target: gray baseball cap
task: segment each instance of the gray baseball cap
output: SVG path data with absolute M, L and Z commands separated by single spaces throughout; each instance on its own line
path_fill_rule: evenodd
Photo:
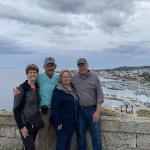
M 46 58 L 45 59 L 44 64 L 52 63 L 55 64 L 55 59 L 52 57 L 48 57 Z
M 84 58 L 79 58 L 77 61 L 77 65 L 82 64 L 87 64 L 87 60 Z

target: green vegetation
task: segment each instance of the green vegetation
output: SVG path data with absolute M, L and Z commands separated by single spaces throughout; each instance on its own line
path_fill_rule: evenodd
M 150 73 L 145 72 L 141 75 L 140 76 L 144 78 L 144 81 L 150 81 Z
M 150 117 L 150 110 L 140 109 L 141 110 L 137 110 L 137 112 L 136 112 L 139 117 Z
M 137 66 L 133 67 L 127 66 L 123 66 L 121 67 L 110 69 L 102 69 L 105 71 L 131 71 L 139 69 L 150 69 L 150 66 Z

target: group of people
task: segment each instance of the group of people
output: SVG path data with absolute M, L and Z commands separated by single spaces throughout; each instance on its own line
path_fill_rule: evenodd
M 15 87 L 13 91 L 14 93 L 14 103 L 13 110 L 15 119 L 20 132 L 20 133 L 25 150 L 35 150 L 36 138 L 38 133 L 38 150 L 70 150 L 72 136 L 75 130 L 77 134 L 77 144 L 78 150 L 87 150 L 86 135 L 87 129 L 91 133 L 92 143 L 93 150 L 102 150 L 101 133 L 100 119 L 101 113 L 101 106 L 104 101 L 104 97 L 100 81 L 98 77 L 91 71 L 89 70 L 88 61 L 84 58 L 79 58 L 77 61 L 78 72 L 72 75 L 71 70 L 62 70 L 59 74 L 55 72 L 57 66 L 53 57 L 46 57 L 44 63 L 44 68 L 45 72 L 39 74 L 39 68 L 35 64 L 31 64 L 26 67 L 27 80 L 18 87 Z M 54 143 L 56 137 L 56 144 Z

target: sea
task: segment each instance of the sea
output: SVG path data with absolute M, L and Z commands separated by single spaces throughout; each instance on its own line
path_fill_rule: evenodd
M 13 107 L 13 102 L 14 98 L 13 93 L 13 88 L 19 85 L 26 80 L 26 77 L 25 70 L 21 69 L 0 69 L 0 109 L 5 109 L 9 111 L 12 111 Z M 124 90 L 114 90 L 106 89 L 104 86 L 103 88 L 104 94 L 107 94 L 121 96 L 128 96 L 134 98 L 135 98 L 133 91 L 128 89 Z M 120 107 L 121 103 L 116 101 L 113 101 L 105 100 L 105 105 L 114 105 L 112 106 L 118 105 L 116 106 Z M 139 99 L 144 102 L 145 102 L 149 101 L 149 97 L 143 96 L 144 95 L 140 95 L 135 99 L 139 100 Z M 105 79 L 105 83 L 107 80 L 108 79 Z M 109 78 L 108 80 L 108 85 L 109 83 Z M 102 77 L 101 80 L 103 81 Z

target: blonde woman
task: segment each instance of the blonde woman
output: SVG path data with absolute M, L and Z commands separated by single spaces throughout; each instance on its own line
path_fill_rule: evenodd
M 62 70 L 60 74 L 60 84 L 55 88 L 53 93 L 51 105 L 52 113 L 50 120 L 51 122 L 54 126 L 56 130 L 57 137 L 57 141 L 56 150 L 70 150 L 70 147 L 71 139 L 75 126 L 76 122 L 77 124 L 78 104 L 78 97 L 76 93 L 71 84 L 72 76 L 71 72 L 68 70 Z

